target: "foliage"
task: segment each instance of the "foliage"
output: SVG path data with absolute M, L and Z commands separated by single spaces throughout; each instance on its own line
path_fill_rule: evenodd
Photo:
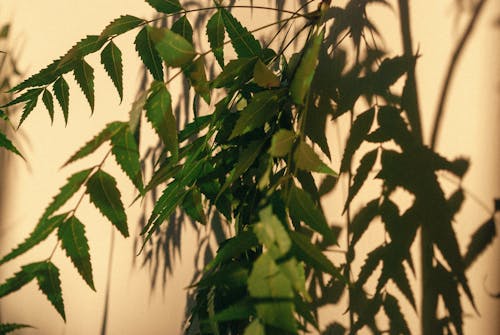
M 179 0 L 145 0 L 164 17 L 177 17 L 169 27 L 156 26 L 154 21 L 125 15 L 111 22 L 99 35 L 89 35 L 77 43 L 62 57 L 10 90 L 19 95 L 1 108 L 24 104 L 20 125 L 34 111 L 41 96 L 50 118 L 54 118 L 54 94 L 67 123 L 70 93 L 65 77 L 72 72 L 92 111 L 94 107 L 94 70 L 85 57 L 100 52 L 101 62 L 122 100 L 123 96 L 123 70 L 121 52 L 114 38 L 138 29 L 134 44 L 139 57 L 153 80 L 133 105 L 129 122 L 112 122 L 69 158 L 66 165 L 91 154 L 109 140 L 111 148 L 97 165 L 72 175 L 48 207 L 29 237 L 0 260 L 3 264 L 37 245 L 56 230 L 60 245 L 89 287 L 95 290 L 85 224 L 75 214 L 85 195 L 125 238 L 129 235 L 127 217 L 115 179 L 103 166 L 111 153 L 142 199 L 152 193 L 155 205 L 142 226 L 142 250 L 154 242 L 153 236 L 168 233 L 178 208 L 193 221 L 206 225 L 222 220 L 232 227 L 235 234 L 220 242 L 218 250 L 192 285 L 194 303 L 188 315 L 189 326 L 186 331 L 203 334 L 293 334 L 314 329 L 325 334 L 355 332 L 365 327 L 377 334 L 384 332 L 378 321 L 381 310 L 389 320 L 390 334 L 411 333 L 396 296 L 401 293 L 416 310 L 416 299 L 407 270 L 416 273 L 411 248 L 420 229 L 430 232 L 430 246 L 441 253 L 430 270 L 438 285 L 434 294 L 436 303 L 430 311 L 435 322 L 431 334 L 439 334 L 453 328 L 453 333 L 462 334 L 463 316 L 459 291 L 463 291 L 473 305 L 474 301 L 465 270 L 483 252 L 496 233 L 493 218 L 474 234 L 466 254 L 462 256 L 452 223 L 463 199 L 463 191 L 447 197 L 439 184 L 438 171 L 445 171 L 462 179 L 470 164 L 464 159 L 449 160 L 423 144 L 414 112 L 418 110 L 413 72 L 418 57 L 411 52 L 392 57 L 376 47 L 376 28 L 367 15 L 366 5 L 376 2 L 387 5 L 385 1 L 350 0 L 344 8 L 329 6 L 331 1 L 323 1 L 316 11 L 307 13 L 280 11 L 290 16 L 277 22 L 283 27 L 301 19 L 306 35 L 284 36 L 282 46 L 277 51 L 262 43 L 232 15 L 230 8 L 215 0 L 215 8 L 201 8 L 210 14 L 205 29 L 211 51 L 200 54 L 193 42 L 193 28 Z M 338 265 L 325 255 L 327 250 L 337 250 L 339 229 L 329 224 L 323 212 L 321 198 L 335 186 L 339 174 L 322 158 L 331 156 L 325 133 L 328 118 L 336 119 L 351 116 L 351 126 L 339 172 L 348 177 L 349 187 L 346 203 L 348 244 L 345 259 Z M 0 297 L 10 294 L 36 278 L 43 293 L 65 319 L 59 272 L 50 258 L 24 266 L 0 287 Z M 208 104 L 221 96 L 207 115 L 199 116 L 195 107 L 186 126 L 179 127 L 168 85 L 176 75 L 165 77 L 165 69 L 184 75 L 186 85 L 195 92 L 194 107 L 203 99 Z M 161 153 L 153 158 L 153 176 L 145 183 L 139 147 L 144 118 L 159 136 Z M 383 223 L 387 238 L 368 253 L 359 274 L 353 274 L 350 267 L 356 256 L 356 245 L 376 219 Z M 318 308 L 335 303 L 344 291 L 349 295 L 349 326 L 336 322 L 322 330 L 318 318 Z M 380 182 L 380 192 L 350 219 L 350 204 L 364 185 L 375 177 Z M 408 209 L 401 211 L 394 194 L 399 188 L 411 193 L 415 199 Z M 211 54 L 222 70 L 213 76 L 207 75 L 205 59 Z M 72 211 L 57 213 L 73 196 L 79 198 Z M 437 313 L 437 296 L 443 299 L 446 315 L 441 319 Z M 18 150 L 2 134 L 0 145 L 18 154 Z M 231 43 L 237 59 L 228 60 L 223 46 Z M 303 46 L 289 57 L 286 48 L 294 41 Z M 355 172 L 351 172 L 355 154 L 364 151 Z M 352 38 L 353 48 L 343 46 L 346 35 Z M 367 281 L 376 275 L 375 288 L 368 288 Z M 400 93 L 394 86 L 399 80 L 405 83 Z M 323 181 L 319 188 L 315 182 L 321 177 Z

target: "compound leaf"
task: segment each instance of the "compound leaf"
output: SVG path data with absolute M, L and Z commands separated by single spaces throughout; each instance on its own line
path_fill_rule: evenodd
M 160 81 L 164 81 L 163 65 L 162 61 L 157 51 L 151 38 L 151 26 L 145 26 L 137 35 L 134 44 L 135 44 L 135 48 L 138 53 L 140 58 L 155 80 Z
M 120 97 L 121 102 L 123 98 L 123 75 L 122 54 L 119 48 L 111 40 L 101 53 L 101 62 L 109 76 L 116 88 Z
M 92 112 L 94 111 L 95 98 L 94 95 L 94 70 L 85 60 L 81 59 L 82 60 L 77 61 L 73 72 L 76 80 L 85 96 L 91 108 Z

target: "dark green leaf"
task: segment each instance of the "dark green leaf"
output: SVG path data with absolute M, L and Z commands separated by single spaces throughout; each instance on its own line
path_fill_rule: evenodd
M 147 3 L 156 10 L 163 13 L 168 14 L 172 14 L 183 10 L 182 6 L 181 5 L 178 0 L 146 0 Z
M 241 24 L 233 15 L 223 8 L 219 8 L 226 30 L 231 40 L 232 45 L 238 56 L 238 58 L 253 57 L 260 57 L 262 53 L 261 47 L 259 43 L 249 31 L 241 25 Z
M 268 68 L 260 59 L 255 65 L 253 74 L 255 83 L 260 86 L 264 88 L 271 88 L 280 86 L 280 79 L 275 75 L 273 71 Z
M 134 133 L 137 131 L 137 127 L 139 126 L 143 110 L 147 99 L 148 93 L 148 91 L 144 91 L 140 93 L 136 99 L 132 104 L 132 106 L 129 112 L 129 125 L 130 131 Z
M 238 119 L 229 139 L 232 139 L 248 132 L 256 128 L 261 126 L 278 112 L 278 104 L 279 96 L 273 91 L 266 90 L 255 94 L 253 98 L 247 106 L 241 111 Z
M 193 44 L 193 29 L 189 21 L 186 16 L 186 14 L 173 23 L 171 30 L 172 31 L 178 34 L 186 39 L 189 43 Z
M 271 142 L 271 146 L 268 152 L 274 157 L 283 157 L 287 155 L 291 150 L 297 134 L 293 131 L 284 129 L 281 129 L 273 135 Z
M 158 81 L 163 81 L 164 76 L 163 69 L 163 64 L 161 59 L 157 51 L 151 38 L 151 26 L 146 26 L 139 32 L 135 40 L 135 48 L 139 55 L 142 61 L 146 67 L 150 72 L 154 79 Z
M 80 61 L 76 62 L 74 70 L 74 75 L 76 80 L 84 94 L 91 108 L 93 113 L 95 101 L 94 92 L 94 70 L 85 60 L 81 59 Z
M 208 20 L 206 28 L 206 32 L 211 49 L 217 61 L 222 68 L 224 68 L 224 53 L 223 46 L 224 48 L 225 31 L 224 24 L 221 11 L 219 10 Z
M 309 145 L 305 142 L 301 141 L 295 151 L 293 158 L 297 168 L 308 171 L 314 172 L 318 172 L 328 174 L 334 176 L 338 176 L 329 166 L 324 163 Z
M 318 189 L 318 195 L 321 197 L 331 192 L 337 184 L 338 178 L 328 175 L 322 180 L 322 181 Z
M 176 67 L 180 67 L 185 65 L 192 61 L 196 54 L 192 44 L 183 37 L 167 28 L 151 28 L 151 38 L 153 41 L 160 57 L 166 62 L 167 66 Z
M 118 164 L 127 175 L 139 191 L 142 192 L 143 186 L 139 150 L 138 146 L 135 140 L 134 136 L 129 127 L 124 123 L 119 132 L 115 133 L 111 138 L 112 152 L 115 157 Z
M 40 264 L 40 266 L 36 272 L 36 276 L 40 290 L 44 293 L 47 298 L 55 308 L 64 320 L 66 321 L 64 306 L 62 295 L 61 284 L 59 276 L 59 270 L 52 262 L 48 261 Z
M 144 20 L 131 15 L 123 15 L 118 18 L 114 20 L 107 26 L 105 28 L 100 35 L 100 39 L 106 40 L 110 37 L 122 34 L 131 30 L 146 22 Z
M 187 193 L 182 204 L 183 208 L 190 217 L 194 220 L 206 225 L 207 221 L 204 211 L 203 206 L 201 194 L 200 190 L 198 188 L 194 188 Z
M 1 298 L 9 294 L 18 290 L 30 282 L 36 277 L 36 273 L 40 268 L 44 262 L 37 262 L 35 263 L 31 263 L 27 265 L 22 266 L 21 271 L 17 272 L 13 277 L 7 279 L 4 283 L 0 285 L 0 298 Z
M 175 160 L 177 160 L 178 154 L 178 138 L 176 121 L 172 111 L 172 107 L 171 96 L 164 83 L 162 82 L 153 82 L 151 86 L 151 93 L 146 102 L 145 108 L 146 110 L 146 116 L 153 126 L 155 130 L 162 140 L 166 147 L 171 153 Z
M 8 139 L 6 135 L 0 131 L 0 148 L 4 148 L 20 156 L 20 157 L 24 157 L 22 155 L 9 139 Z
M 54 104 L 53 97 L 49 90 L 48 89 L 44 89 L 42 97 L 42 100 L 49 114 L 51 121 L 52 123 L 54 119 Z
M 348 208 L 351 202 L 357 194 L 363 185 L 367 178 L 369 173 L 372 169 L 376 161 L 378 154 L 378 148 L 369 152 L 361 159 L 360 164 L 353 179 L 353 182 L 349 189 L 349 193 L 348 198 L 344 207 L 344 212 Z
M 388 317 L 390 322 L 389 324 L 390 328 L 390 334 L 411 334 L 407 323 L 396 298 L 390 294 L 386 293 L 383 304 L 384 310 Z
M 234 85 L 235 83 L 239 84 L 239 83 L 248 81 L 251 78 L 254 65 L 258 58 L 253 58 L 239 58 L 235 60 L 232 60 L 224 67 L 222 72 L 215 78 L 212 84 L 214 88 L 228 87 Z
M 500 198 L 499 200 L 498 198 L 494 200 L 495 212 L 499 212 L 500 210 Z
M 22 102 L 31 101 L 35 99 L 42 93 L 44 89 L 42 88 L 32 88 L 34 89 L 27 90 L 27 91 L 8 103 L 1 106 L 0 107 L 2 108 L 12 106 Z
M 371 127 L 374 119 L 375 113 L 375 108 L 372 107 L 368 110 L 357 116 L 351 128 L 349 137 L 347 141 L 342 160 L 340 170 L 340 172 L 347 172 L 351 164 L 351 161 L 355 153 L 363 142 Z
M 11 324 L 0 324 L 0 333 L 1 335 L 5 335 L 16 330 L 26 328 L 31 328 L 33 327 L 28 325 L 22 324 L 15 324 L 9 323 Z
M 0 260 L 0 265 L 5 263 L 21 255 L 29 250 L 44 240 L 63 222 L 66 215 L 61 215 L 49 218 L 43 216 L 32 232 L 26 240 L 20 244 L 6 255 Z
M 69 217 L 63 224 L 59 226 L 58 235 L 62 248 L 66 251 L 66 255 L 70 258 L 72 262 L 82 277 L 91 289 L 95 291 L 92 272 L 92 266 L 90 257 L 88 241 L 85 234 L 85 226 L 74 216 Z
M 100 211 L 120 232 L 124 237 L 128 237 L 129 233 L 128 232 L 127 219 L 123 205 L 121 201 L 121 196 L 119 191 L 116 186 L 116 181 L 112 176 L 101 170 L 97 170 L 90 178 L 87 183 L 87 192 L 90 196 L 90 200 Z
M 464 261 L 466 268 L 470 267 L 475 260 L 479 257 L 492 242 L 497 233 L 494 218 L 492 217 L 480 226 L 473 234 L 464 257 Z
M 104 44 L 107 41 L 98 37 L 97 35 L 89 35 L 83 39 L 75 44 L 60 60 L 57 64 L 57 69 L 56 74 L 60 75 L 69 71 L 74 68 L 75 65 L 87 55 L 95 52 L 99 50 Z
M 206 265 L 205 270 L 208 271 L 214 268 L 218 265 L 234 258 L 236 258 L 246 251 L 254 247 L 258 246 L 258 241 L 256 235 L 251 231 L 243 231 L 236 236 L 232 238 L 230 238 L 223 242 L 221 244 L 214 259 L 210 263 Z
M 60 76 L 55 82 L 53 86 L 54 93 L 63 112 L 65 123 L 66 125 L 68 121 L 69 111 L 69 87 L 63 76 Z
M 26 119 L 36 106 L 38 102 L 38 95 L 31 100 L 27 101 L 23 108 L 22 114 L 20 120 L 18 127 L 22 126 L 21 125 Z
M 352 233 L 350 244 L 353 248 L 362 236 L 367 230 L 369 225 L 378 214 L 379 208 L 378 203 L 378 199 L 375 199 L 366 204 L 354 217 L 351 223 L 350 230 Z
M 115 135 L 120 132 L 124 128 L 128 125 L 124 122 L 115 121 L 115 122 L 110 123 L 97 135 L 93 139 L 89 141 L 81 148 L 74 154 L 73 154 L 63 166 L 65 166 L 82 158 L 83 158 L 92 153 L 96 150 L 104 143 L 109 140 Z
M 210 89 L 209 84 L 207 80 L 205 69 L 205 62 L 204 57 L 199 57 L 193 62 L 187 66 L 184 70 L 189 80 L 191 85 L 194 89 L 196 93 L 200 95 L 209 105 L 211 100 L 210 97 Z
M 117 90 L 120 97 L 120 102 L 123 98 L 123 73 L 122 58 L 122 54 L 119 48 L 111 40 L 101 53 L 101 62 L 104 66 L 105 69 L 115 86 Z

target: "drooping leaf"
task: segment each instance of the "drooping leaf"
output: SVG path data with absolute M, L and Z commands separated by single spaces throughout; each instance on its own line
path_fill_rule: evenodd
M 269 206 L 259 212 L 260 221 L 253 225 L 253 230 L 260 243 L 266 247 L 268 253 L 276 260 L 288 253 L 291 247 L 291 241 L 283 225 L 278 218 L 274 215 L 270 206 Z
M 297 327 L 294 315 L 293 292 L 291 283 L 283 274 L 273 259 L 268 254 L 264 253 L 256 260 L 254 264 L 248 280 L 248 290 L 251 297 L 255 299 L 261 299 L 265 301 L 256 304 L 256 308 L 259 319 L 266 324 L 294 333 L 296 332 Z
M 193 28 L 186 15 L 182 16 L 182 17 L 175 21 L 171 27 L 171 31 L 178 34 L 186 39 L 189 43 L 193 44 Z
M 235 60 L 232 60 L 224 67 L 222 72 L 214 79 L 212 84 L 214 88 L 228 87 L 232 86 L 236 84 L 241 84 L 247 81 L 252 77 L 253 73 L 253 69 L 257 58 L 253 57 L 254 58 L 239 58 Z
M 206 32 L 211 49 L 217 61 L 222 68 L 224 68 L 224 50 L 223 50 L 225 35 L 225 29 L 221 11 L 217 10 L 208 21 L 206 28 Z
M 27 102 L 31 101 L 35 99 L 43 92 L 43 88 L 33 88 L 28 90 L 24 93 L 19 96 L 6 104 L 0 106 L 2 108 L 9 107 L 23 102 Z
M 100 35 L 100 39 L 106 40 L 110 37 L 120 35 L 129 31 L 139 26 L 145 22 L 145 20 L 136 17 L 131 15 L 123 15 L 118 18 L 114 20 L 108 25 L 105 28 Z
M 116 181 L 112 176 L 101 170 L 97 170 L 90 178 L 87 183 L 87 192 L 90 196 L 90 200 L 100 211 L 120 232 L 124 237 L 128 237 L 129 233 L 128 232 L 127 218 L 121 199 L 120 193 L 116 186 Z
M 264 88 L 272 88 L 280 86 L 280 82 L 279 78 L 275 75 L 273 71 L 268 68 L 261 60 L 258 60 L 255 65 L 254 70 L 254 79 L 256 84 Z
M 324 36 L 324 30 L 322 30 L 318 33 L 314 34 L 308 42 L 308 44 L 292 79 L 290 86 L 290 92 L 292 100 L 296 105 L 304 105 L 304 100 L 309 91 L 315 72 L 319 53 Z
M 151 93 L 148 98 L 145 106 L 146 112 L 146 116 L 163 142 L 166 147 L 171 153 L 175 160 L 177 160 L 178 154 L 178 138 L 176 121 L 172 111 L 172 107 L 171 96 L 164 83 L 162 82 L 153 82 L 151 86 Z
M 61 284 L 59 276 L 59 270 L 52 262 L 48 261 L 46 262 L 42 262 L 36 272 L 36 276 L 39 288 L 45 295 L 50 302 L 55 308 L 62 317 L 65 322 L 66 320 L 62 295 Z
M 283 157 L 287 155 L 291 150 L 297 134 L 293 131 L 284 129 L 281 129 L 273 135 L 271 142 L 271 146 L 268 152 L 274 157 Z
M 64 76 L 60 76 L 55 82 L 53 86 L 54 93 L 63 112 L 64 120 L 66 125 L 68 121 L 69 111 L 69 87 L 66 81 L 63 77 Z
M 348 139 L 346 145 L 341 163 L 340 172 L 345 172 L 349 169 L 351 162 L 352 158 L 364 140 L 370 129 L 374 120 L 375 112 L 375 108 L 372 107 L 368 110 L 357 116 L 350 130 L 350 134 Z
M 164 80 L 163 65 L 162 61 L 157 51 L 151 38 L 151 26 L 146 26 L 137 34 L 134 44 L 135 44 L 135 48 L 139 55 L 142 61 L 151 74 L 155 80 L 162 82 Z
M 308 171 L 314 172 L 318 172 L 328 174 L 334 176 L 338 176 L 329 166 L 324 163 L 314 151 L 305 141 L 301 141 L 295 151 L 293 157 L 297 168 Z
M 492 242 L 497 233 L 494 218 L 492 217 L 484 223 L 474 232 L 468 245 L 466 253 L 464 257 L 464 261 L 466 268 L 470 267 L 475 260 L 481 255 Z
M 123 99 L 123 75 L 122 54 L 119 48 L 111 40 L 101 53 L 101 62 L 109 76 L 116 88 L 120 97 L 120 101 L 124 100 Z
M 331 228 L 329 227 L 324 215 L 321 210 L 313 201 L 311 197 L 308 193 L 292 184 L 289 191 L 288 207 L 292 220 L 301 221 L 314 230 L 321 234 L 322 238 L 330 245 L 336 243 L 337 237 Z
M 186 195 L 182 204 L 182 207 L 189 216 L 194 220 L 206 225 L 207 221 L 204 211 L 201 194 L 200 190 L 197 188 L 195 188 L 190 191 Z
M 379 210 L 378 199 L 375 199 L 366 204 L 353 218 L 350 226 L 350 230 L 352 234 L 350 244 L 353 248 L 362 236 L 367 230 L 369 225 L 378 214 Z
M 146 0 L 147 3 L 156 10 L 163 13 L 167 14 L 171 14 L 176 13 L 183 10 L 183 9 L 179 1 L 180 0 Z
M 0 148 L 4 148 L 20 156 L 21 157 L 23 157 L 21 153 L 19 151 L 14 145 L 11 141 L 4 133 L 0 131 Z
M 129 112 L 129 128 L 132 133 L 135 133 L 139 125 L 143 110 L 147 99 L 148 93 L 147 91 L 144 91 L 140 93 L 136 99 L 132 104 L 132 106 Z
M 278 112 L 278 104 L 279 96 L 273 91 L 266 90 L 262 92 L 256 93 L 251 101 L 241 112 L 229 139 L 230 140 L 261 126 Z
M 387 315 L 390 322 L 390 334 L 401 334 L 406 335 L 406 334 L 410 335 L 411 333 L 409 329 L 408 325 L 402 312 L 397 299 L 393 296 L 388 293 L 386 293 L 383 304 L 384 310 Z
M 124 128 L 128 125 L 124 122 L 115 121 L 115 122 L 110 123 L 98 134 L 94 138 L 89 141 L 81 148 L 74 154 L 73 154 L 63 166 L 65 166 L 69 164 L 87 156 L 92 153 L 96 150 L 104 143 L 109 140 L 115 135 L 120 132 Z
M 83 56 L 84 57 L 99 50 L 103 46 L 106 41 L 105 39 L 101 39 L 96 35 L 88 35 L 88 36 L 76 43 L 56 64 L 56 74 L 60 75 L 67 72 L 71 71 L 76 66 L 79 61 L 83 60 Z
M 92 113 L 94 110 L 95 99 L 94 92 L 94 70 L 85 60 L 81 59 L 76 64 L 73 72 L 76 80 L 85 96 L 91 108 Z
M 49 218 L 43 216 L 27 239 L 11 251 L 0 260 L 0 265 L 5 263 L 17 257 L 26 252 L 47 238 L 50 234 L 53 231 L 63 222 L 66 215 L 64 214 Z
M 82 277 L 91 289 L 95 291 L 92 272 L 92 266 L 90 257 L 88 241 L 85 234 L 85 228 L 81 221 L 74 216 L 72 216 L 59 226 L 58 237 L 61 242 L 61 247 L 66 251 L 66 255 L 70 258 L 72 262 Z
M 244 252 L 252 248 L 257 246 L 259 242 L 255 234 L 251 231 L 243 231 L 234 237 L 228 239 L 221 243 L 221 244 L 214 259 L 206 265 L 205 270 L 208 271 L 214 268 L 218 265 L 231 259 L 240 256 Z
M 18 290 L 33 280 L 36 276 L 37 271 L 38 271 L 44 262 L 35 262 L 37 263 L 32 263 L 22 266 L 20 271 L 14 274 L 14 276 L 9 278 L 3 283 L 0 286 L 0 298 L 1 298 L 9 294 Z
M 5 335 L 19 329 L 28 328 L 33 328 L 32 326 L 23 324 L 7 323 L 4 323 L 0 324 L 0 334 Z
M 255 319 L 246 327 L 243 335 L 266 335 L 264 324 L 263 326 L 258 319 Z
M 152 28 L 150 32 L 152 41 L 153 41 L 156 49 L 161 58 L 166 62 L 167 66 L 176 67 L 180 67 L 185 65 L 192 61 L 196 55 L 193 45 L 183 37 L 167 28 Z
M 49 90 L 47 88 L 43 90 L 42 100 L 49 114 L 49 116 L 51 120 L 52 123 L 54 119 L 54 104 L 53 97 Z
M 358 168 L 355 175 L 354 174 L 353 182 L 349 189 L 349 193 L 348 198 L 344 207 L 344 212 L 348 208 L 350 204 L 361 188 L 366 180 L 370 171 L 371 171 L 376 161 L 378 154 L 378 147 L 366 154 L 361 160 Z
M 26 102 L 23 108 L 22 114 L 20 119 L 18 127 L 20 127 L 22 124 L 33 110 L 36 106 L 38 102 L 38 96 L 37 96 L 33 98 L 33 99 Z
M 261 47 L 259 43 L 251 33 L 245 28 L 241 24 L 230 12 L 223 8 L 219 8 L 223 21 L 224 25 L 229 36 L 231 40 L 232 45 L 238 56 L 238 58 L 253 57 L 260 57 L 262 53 Z
M 196 93 L 200 95 L 209 105 L 211 100 L 210 97 L 210 89 L 205 70 L 205 62 L 204 57 L 199 57 L 192 63 L 185 67 L 185 72 L 187 75 L 191 85 L 194 89 Z
M 128 128 L 124 122 L 124 126 L 116 133 L 111 138 L 112 152 L 115 157 L 117 162 L 121 168 L 127 175 L 139 191 L 142 192 L 143 186 L 139 150 L 138 146 L 135 140 L 134 136 L 129 127 Z

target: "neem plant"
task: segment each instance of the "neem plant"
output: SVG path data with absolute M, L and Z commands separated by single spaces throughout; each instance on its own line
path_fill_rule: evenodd
M 323 0 L 314 12 L 305 12 L 308 2 L 295 12 L 285 10 L 281 1 L 279 22 L 253 31 L 246 30 L 221 1 L 214 1 L 214 7 L 184 8 L 178 0 L 146 0 L 161 16 L 177 18 L 170 27 L 156 28 L 154 21 L 126 15 L 114 20 L 98 35 L 87 36 L 56 61 L 12 89 L 20 95 L 2 107 L 24 104 L 20 125 L 41 101 L 53 118 L 56 99 L 68 121 L 69 86 L 64 78 L 72 72 L 93 111 L 94 107 L 94 71 L 85 56 L 100 52 L 101 62 L 122 99 L 123 95 L 122 56 L 115 39 L 122 34 L 138 30 L 134 46 L 153 80 L 133 105 L 129 122 L 112 122 L 67 160 L 66 165 L 92 154 L 107 141 L 112 146 L 96 165 L 72 175 L 46 209 L 31 235 L 0 260 L 1 265 L 39 244 L 52 233 L 57 233 L 59 246 L 67 254 L 86 283 L 95 290 L 84 220 L 77 215 L 80 203 L 86 196 L 124 237 L 129 236 L 127 218 L 115 178 L 105 170 L 105 163 L 112 155 L 142 198 L 162 188 L 141 231 L 143 248 L 160 234 L 178 208 L 202 226 L 222 217 L 235 234 L 223 241 L 193 286 L 194 301 L 186 331 L 198 334 L 297 334 L 312 330 L 325 334 L 353 334 L 364 328 L 376 333 L 405 334 L 411 333 L 396 296 L 401 294 L 416 310 L 416 301 L 407 271 L 415 272 L 411 249 L 418 230 L 422 231 L 423 277 L 422 334 L 462 334 L 462 311 L 459 290 L 474 304 L 465 271 L 496 235 L 493 217 L 476 232 L 465 255 L 461 254 L 451 221 L 465 198 L 462 188 L 446 198 L 436 175 L 441 169 L 462 178 L 469 167 L 466 159 L 447 160 L 423 143 L 414 71 L 418 56 L 412 48 L 407 0 L 398 1 L 405 54 L 389 59 L 376 45 L 377 30 L 367 15 L 366 6 L 371 3 L 389 4 L 382 0 L 351 0 L 344 8 L 331 6 L 330 1 Z M 64 319 L 65 315 L 58 269 L 50 257 L 26 266 L 0 286 L 0 297 L 10 294 L 36 278 L 40 288 Z M 348 245 L 344 262 L 335 266 L 324 252 L 336 249 L 339 228 L 328 225 L 322 209 L 320 198 L 334 188 L 339 172 L 348 176 L 350 185 L 345 205 Z M 196 94 L 193 106 L 198 106 L 198 98 L 212 107 L 202 116 L 195 107 L 186 126 L 178 128 L 168 84 L 181 74 Z M 331 157 L 326 135 L 327 120 L 348 116 L 352 124 L 338 173 L 319 156 Z M 144 183 L 139 150 L 140 127 L 152 126 L 162 144 L 151 179 Z M 369 252 L 359 274 L 351 271 L 357 242 L 376 218 L 383 222 L 388 238 Z M 343 292 L 348 294 L 349 325 L 336 321 L 323 328 L 318 322 L 318 308 L 337 303 Z M 378 162 L 377 177 L 382 186 L 378 195 L 351 218 L 350 205 Z M 211 51 L 202 53 L 196 51 L 189 14 L 202 11 L 211 13 L 205 27 Z M 254 32 L 279 26 L 275 37 L 281 42 L 276 50 L 257 41 Z M 414 200 L 409 208 L 401 212 L 393 192 L 401 188 L 413 194 Z M 351 172 L 352 158 L 363 144 L 370 148 L 361 159 L 355 173 Z M 221 69 L 211 79 L 206 76 L 206 60 L 211 56 Z M 283 34 L 294 21 L 301 26 L 297 35 Z M 223 48 L 230 42 L 237 58 L 228 60 Z M 290 58 L 285 51 L 294 42 L 303 45 Z M 72 210 L 60 214 L 60 209 L 72 198 L 76 199 Z M 376 288 L 368 290 L 365 284 L 376 273 Z M 438 297 L 443 300 L 445 314 L 437 314 Z M 393 85 L 400 79 L 405 83 L 400 93 Z M 16 325 L 4 325 L 5 333 Z M 393 281 L 399 292 L 387 285 Z M 345 47 L 348 36 L 353 44 Z M 387 322 L 376 322 L 385 315 Z M 381 263 L 381 272 L 374 271 Z M 442 257 L 434 256 L 437 249 Z

